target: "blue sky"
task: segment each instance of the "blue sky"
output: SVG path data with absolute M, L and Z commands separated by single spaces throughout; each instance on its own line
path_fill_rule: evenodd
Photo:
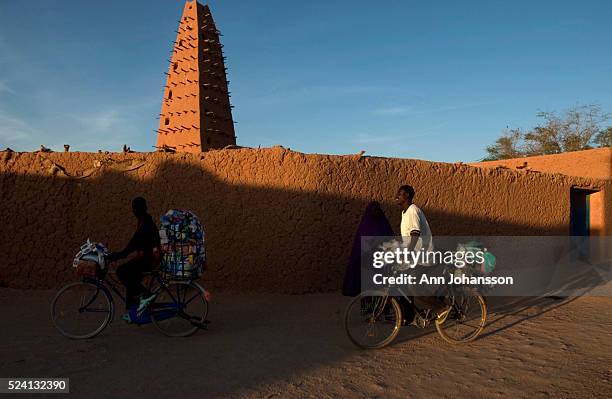
M 485 156 L 484 147 L 494 141 L 507 126 L 528 128 L 537 124 L 536 111 L 562 110 L 578 104 L 597 103 L 612 113 L 612 1 L 383 1 L 279 1 L 219 0 L 209 2 L 225 46 L 239 145 L 261 147 L 280 144 L 302 152 L 349 154 L 365 150 L 367 154 L 446 161 L 475 161 Z M 123 1 L 29 0 L 24 2 L 0 0 L 0 147 L 31 151 L 43 143 L 59 151 L 66 142 L 79 151 L 119 150 L 124 143 L 139 151 L 152 151 L 169 54 L 184 1 L 172 0 Z

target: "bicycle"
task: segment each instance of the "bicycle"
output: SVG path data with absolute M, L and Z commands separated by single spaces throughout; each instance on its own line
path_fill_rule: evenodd
M 453 287 L 444 297 L 445 309 L 439 317 L 429 309 L 420 309 L 415 305 L 413 297 L 407 295 L 402 289 L 398 287 L 399 296 L 391 296 L 389 288 L 372 292 L 365 292 L 354 298 L 348 305 L 345 313 L 344 322 L 345 330 L 350 340 L 357 346 L 364 349 L 378 349 L 389 345 L 398 335 L 402 325 L 409 324 L 404 319 L 404 310 L 398 298 L 404 298 L 404 303 L 415 316 L 411 324 L 422 329 L 427 328 L 433 321 L 438 333 L 445 341 L 453 344 L 470 342 L 476 339 L 484 329 L 487 313 L 486 299 L 477 292 L 463 288 L 459 291 Z
M 110 273 L 103 255 L 98 257 L 90 256 L 88 260 L 96 263 L 96 272 L 83 277 L 81 281 L 70 283 L 60 289 L 53 299 L 51 305 L 51 317 L 54 325 L 62 335 L 72 339 L 86 339 L 96 337 L 114 320 L 115 308 L 112 292 L 125 304 L 126 298 L 119 289 L 121 285 L 114 273 Z M 192 335 L 199 329 L 206 329 L 209 322 L 206 318 L 209 310 L 207 294 L 203 287 L 193 280 L 168 278 L 160 269 L 143 273 L 148 282 L 146 287 L 155 297 L 150 304 L 139 312 L 133 324 L 140 325 L 151 323 L 163 334 L 172 337 L 184 337 Z M 96 246 L 88 241 L 80 250 L 90 250 Z

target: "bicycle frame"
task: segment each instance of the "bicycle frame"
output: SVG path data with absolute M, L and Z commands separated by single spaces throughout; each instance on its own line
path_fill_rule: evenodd
M 122 283 L 116 274 L 115 268 L 106 262 L 98 262 L 105 268 L 98 268 L 96 274 L 88 274 L 89 270 L 84 270 L 79 280 L 66 285 L 59 290 L 52 301 L 51 308 L 52 321 L 57 329 L 66 337 L 76 339 L 90 338 L 102 332 L 115 318 L 115 296 L 126 305 L 129 300 Z M 191 278 L 174 278 L 161 270 L 153 270 L 142 273 L 141 281 L 151 295 L 145 301 L 141 300 L 139 306 L 130 306 L 128 310 L 129 320 L 136 325 L 152 323 L 164 334 L 170 336 L 187 336 L 193 334 L 198 329 L 207 329 L 208 297 L 203 287 Z M 105 313 L 102 320 L 97 316 L 88 320 L 95 320 L 99 319 L 100 323 L 96 330 L 92 330 L 88 333 L 76 331 L 70 327 L 66 328 L 71 321 L 79 320 L 78 314 L 89 314 L 96 314 Z M 189 322 L 191 326 L 180 323 L 184 326 L 181 331 L 169 331 L 166 326 L 173 326 L 174 323 L 160 325 L 160 322 L 172 318 L 177 318 Z M 189 304 L 200 297 L 203 301 L 203 307 L 200 312 L 191 312 Z M 72 305 L 58 298 L 73 298 Z M 76 298 L 64 295 L 65 292 L 77 294 Z M 65 311 L 65 304 L 72 307 L 70 311 Z M 87 261 L 96 262 L 95 258 Z M 78 311 L 75 316 L 74 310 Z
M 379 295 L 385 299 L 378 305 L 381 308 L 376 312 L 375 317 L 379 317 L 384 310 L 390 297 L 404 298 L 412 311 L 417 315 L 421 315 L 421 311 L 427 311 L 430 309 L 422 309 L 416 306 L 413 296 L 408 295 L 401 287 L 394 288 L 402 295 L 389 295 L 390 288 L 386 288 L 380 291 Z M 449 292 L 443 297 L 450 299 L 450 303 L 447 304 L 450 306 L 455 306 L 455 296 L 454 287 L 449 287 L 450 292 Z M 417 327 L 424 328 L 428 325 L 431 320 L 424 318 L 425 324 L 421 325 L 417 325 Z
M 113 322 L 115 315 L 115 306 L 113 293 L 120 299 L 123 304 L 127 304 L 127 300 L 121 289 L 119 288 L 121 283 L 108 271 L 101 277 L 92 278 L 90 277 L 84 277 L 82 281 L 94 284 L 100 290 L 104 291 L 104 293 L 109 299 L 111 307 L 110 311 L 111 313 L 110 323 Z M 158 273 L 154 271 L 149 275 L 153 278 L 150 282 L 147 288 L 150 290 L 153 284 L 154 283 L 158 283 L 160 287 L 168 284 L 165 279 L 161 278 Z M 95 301 L 99 292 L 96 293 L 87 304 L 82 307 L 85 308 Z
M 444 304 L 445 308 L 438 312 L 433 311 L 429 306 L 421 307 L 417 305 L 415 299 L 419 296 L 409 295 L 412 291 L 405 287 L 385 285 L 373 290 L 363 292 L 349 303 L 345 312 L 344 325 L 350 340 L 359 347 L 366 349 L 377 349 L 389 345 L 396 337 L 400 330 L 401 326 L 409 324 L 421 329 L 426 328 L 433 323 L 442 339 L 449 343 L 470 342 L 477 338 L 484 327 L 486 319 L 486 305 L 485 298 L 475 290 L 470 290 L 468 286 L 465 292 L 457 287 L 448 286 L 446 291 L 435 290 L 424 295 L 429 296 L 445 297 Z M 468 314 L 468 309 L 474 309 L 468 303 L 469 297 L 475 297 L 480 315 L 473 315 L 477 326 L 466 324 L 473 331 L 456 337 L 447 331 L 446 325 L 447 318 L 451 317 L 457 326 L 473 319 Z M 393 325 L 391 331 L 378 338 L 378 329 L 371 326 L 380 322 Z M 354 335 L 352 326 L 355 322 L 364 324 L 365 332 Z M 362 341 L 368 337 L 374 337 L 378 341 L 370 342 Z M 410 312 L 414 313 L 414 320 L 405 319 Z M 352 315 L 356 305 L 359 312 L 358 316 Z

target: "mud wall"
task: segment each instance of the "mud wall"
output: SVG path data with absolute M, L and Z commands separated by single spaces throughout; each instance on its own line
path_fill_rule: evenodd
M 481 162 L 470 164 L 474 166 L 493 167 L 504 166 L 513 169 L 517 168 L 550 173 L 559 173 L 571 176 L 605 179 L 609 180 L 612 179 L 612 148 L 608 147 L 581 151 L 568 152 L 559 154 L 536 156 L 494 161 Z
M 206 229 L 209 269 L 203 278 L 205 285 L 217 289 L 294 293 L 334 290 L 340 286 L 357 225 L 366 204 L 372 200 L 379 200 L 393 226 L 399 226 L 400 212 L 392 203 L 398 185 L 409 183 L 416 188 L 416 203 L 426 211 L 434 235 L 471 234 L 567 234 L 569 221 L 569 189 L 572 185 L 599 188 L 608 183 L 603 181 L 537 173 L 521 173 L 505 169 L 487 169 L 458 164 L 446 164 L 414 160 L 345 156 L 308 155 L 277 148 L 215 150 L 200 154 L 137 153 L 133 154 L 66 153 L 0 153 L 0 219 L 3 225 L 3 238 L 0 242 L 0 284 L 5 286 L 35 288 L 52 287 L 75 279 L 71 266 L 72 257 L 86 238 L 106 243 L 112 249 L 122 248 L 136 226 L 130 211 L 130 200 L 139 194 L 148 199 L 150 211 L 155 218 L 169 208 L 189 208 L 200 217 Z
M 557 173 L 573 176 L 606 180 L 608 183 L 612 182 L 612 147 L 595 149 L 540 156 L 527 157 L 476 163 L 471 165 L 481 167 L 494 168 L 504 167 L 519 171 L 528 172 L 538 171 L 552 174 Z M 591 229 L 591 234 L 598 235 L 612 235 L 612 190 L 603 190 L 590 196 Z

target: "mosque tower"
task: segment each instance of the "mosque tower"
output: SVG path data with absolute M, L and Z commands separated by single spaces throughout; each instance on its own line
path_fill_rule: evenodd
M 228 83 L 219 32 L 216 28 L 209 6 L 200 4 L 195 0 L 187 0 L 179 23 L 176 40 L 174 44 L 164 92 L 157 138 L 157 149 L 170 147 L 179 152 L 191 152 L 195 153 L 237 144 L 229 98 Z

